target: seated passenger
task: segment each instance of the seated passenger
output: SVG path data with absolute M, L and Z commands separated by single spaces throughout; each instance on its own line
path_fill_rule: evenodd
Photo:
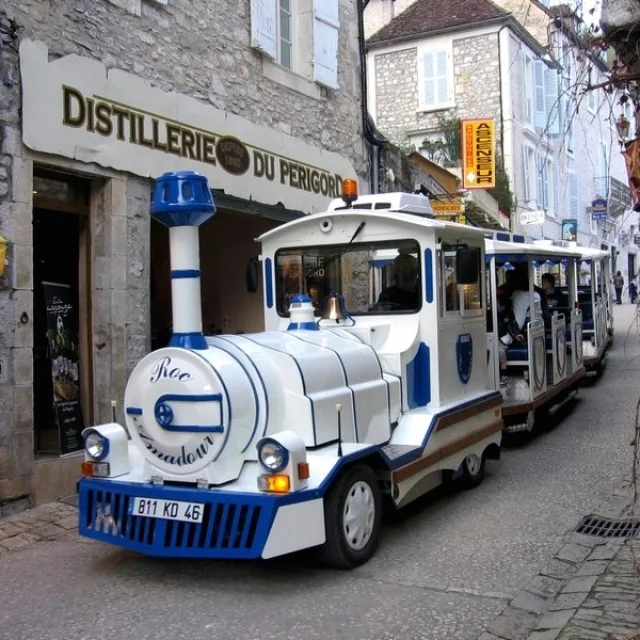
M 514 290 L 511 296 L 511 302 L 516 323 L 520 331 L 524 333 L 527 321 L 532 317 L 530 306 L 529 281 L 526 272 L 520 271 L 515 278 L 514 286 Z M 533 296 L 534 303 L 541 303 L 541 297 L 537 291 L 534 291 Z
M 548 307 L 552 308 L 557 306 L 558 302 L 555 296 L 556 293 L 555 288 L 555 277 L 550 273 L 546 273 L 542 275 L 542 289 L 546 295 Z
M 508 378 L 506 377 L 507 363 L 507 353 L 508 349 L 513 343 L 520 344 L 524 343 L 524 337 L 516 323 L 513 311 L 509 305 L 508 297 L 504 295 L 500 295 L 497 299 L 498 345 L 499 353 L 500 385 L 505 387 L 508 383 Z
M 418 283 L 418 266 L 417 259 L 410 254 L 404 253 L 399 255 L 394 259 L 393 268 L 393 278 L 394 284 L 387 287 L 382 291 L 376 304 L 371 307 L 372 310 L 417 310 L 420 303 L 420 293 Z

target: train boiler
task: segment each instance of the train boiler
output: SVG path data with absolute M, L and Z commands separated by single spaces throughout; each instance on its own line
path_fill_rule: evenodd
M 161 175 L 153 189 L 151 214 L 170 229 L 173 334 L 168 347 L 147 354 L 133 370 L 124 394 L 124 425 L 113 422 L 84 430 L 85 458 L 80 486 L 79 534 L 149 555 L 235 559 L 270 558 L 314 547 L 330 565 L 349 569 L 372 557 L 381 534 L 383 501 L 400 508 L 445 481 L 456 479 L 470 487 L 482 481 L 487 458 L 499 458 L 502 427 L 501 394 L 487 382 L 484 237 L 481 230 L 434 220 L 427 197 L 413 193 L 358 197 L 352 181 L 345 181 L 345 196 L 323 213 L 309 215 L 266 233 L 260 238 L 266 332 L 242 335 L 205 336 L 202 331 L 198 227 L 216 212 L 206 178 L 190 171 Z

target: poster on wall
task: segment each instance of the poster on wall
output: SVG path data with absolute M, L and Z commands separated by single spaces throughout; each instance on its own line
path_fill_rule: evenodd
M 574 242 L 577 242 L 577 219 L 566 219 L 562 221 L 562 240 Z
M 53 412 L 59 432 L 61 456 L 83 450 L 83 443 L 81 433 L 83 429 L 83 420 L 80 399 L 77 309 L 70 285 L 48 282 L 43 282 L 47 319 L 47 337 L 53 384 Z

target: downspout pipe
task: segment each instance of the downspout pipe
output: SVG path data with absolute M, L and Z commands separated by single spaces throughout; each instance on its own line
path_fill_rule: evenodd
M 375 194 L 379 193 L 380 176 L 380 149 L 387 141 L 377 130 L 370 117 L 368 110 L 367 67 L 365 34 L 364 25 L 364 11 L 370 0 L 357 0 L 358 22 L 358 32 L 362 98 L 361 102 L 363 134 L 371 150 L 370 167 L 371 194 Z

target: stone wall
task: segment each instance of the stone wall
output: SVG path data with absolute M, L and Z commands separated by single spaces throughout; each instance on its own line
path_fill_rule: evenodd
M 340 3 L 339 90 L 332 91 L 282 70 L 267 72 L 268 63 L 250 45 L 250 0 L 170 0 L 166 6 L 150 0 L 5 0 L 0 9 L 3 48 L 0 52 L 0 234 L 8 240 L 8 265 L 0 281 L 0 504 L 30 498 L 33 492 L 33 325 L 18 321 L 23 312 L 33 316 L 32 180 L 34 163 L 44 162 L 91 174 L 90 216 L 93 266 L 91 287 L 94 390 L 93 420 L 110 420 L 110 399 L 122 400 L 128 373 L 149 348 L 149 197 L 150 181 L 58 158 L 47 158 L 30 152 L 21 144 L 18 43 L 25 38 L 45 41 L 52 60 L 73 53 L 136 74 L 165 91 L 177 91 L 349 158 L 364 184 L 367 174 L 360 108 L 361 93 L 356 3 Z
M 373 50 L 373 62 L 375 66 L 376 112 L 376 126 L 395 143 L 405 147 L 410 141 L 408 132 L 424 133 L 437 130 L 439 117 L 494 117 L 498 125 L 501 117 L 501 101 L 499 71 L 498 38 L 496 33 L 463 38 L 454 38 L 452 43 L 453 57 L 455 107 L 447 110 L 419 112 L 418 83 L 418 47 L 407 48 L 388 53 L 377 54 Z

